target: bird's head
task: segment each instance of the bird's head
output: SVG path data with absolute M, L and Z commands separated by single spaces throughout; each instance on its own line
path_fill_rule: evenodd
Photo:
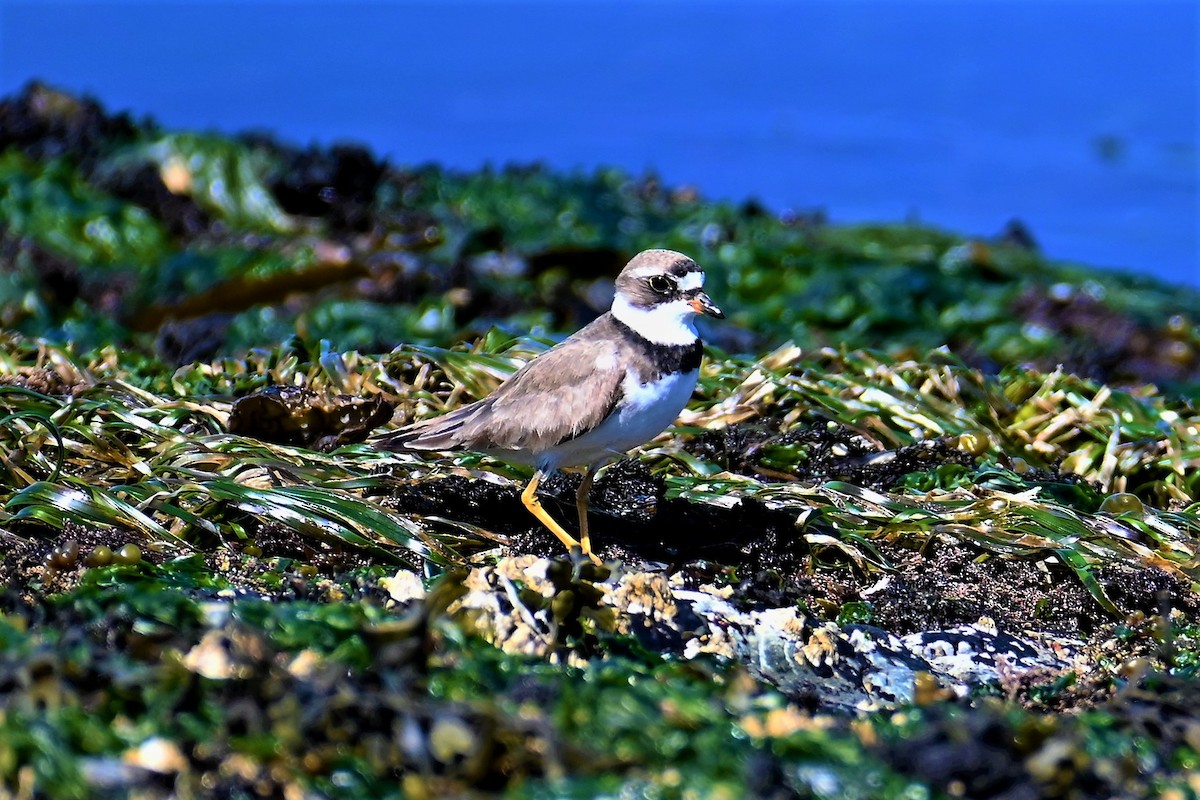
M 703 289 L 705 275 L 703 269 L 691 258 L 671 250 L 653 249 L 641 252 L 626 265 L 616 280 L 616 292 L 612 309 L 614 316 L 650 341 L 662 344 L 691 344 L 697 339 L 693 319 L 697 313 L 720 319 L 725 316 Z

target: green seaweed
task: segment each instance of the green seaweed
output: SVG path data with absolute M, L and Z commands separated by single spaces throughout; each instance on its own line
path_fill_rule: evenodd
M 56 159 L 39 165 L 15 152 L 0 152 L 0 217 L 11 235 L 30 237 L 48 249 L 88 269 L 105 269 L 109 277 L 119 267 L 143 269 L 156 263 L 171 250 L 169 239 L 159 223 L 144 209 L 134 204 L 117 200 L 96 189 L 65 159 Z
M 520 797 L 705 796 L 924 797 L 984 792 L 913 757 L 946 749 L 952 762 L 983 741 L 1010 785 L 1052 797 L 1084 785 L 1097 796 L 1185 796 L 1199 767 L 1194 732 L 1171 714 L 1195 706 L 1200 630 L 1179 614 L 1149 616 L 1103 579 L 1107 570 L 1161 571 L 1193 591 L 1200 580 L 1200 447 L 1196 445 L 1200 293 L 1049 260 L 1030 250 L 915 225 L 846 225 L 722 202 L 613 169 L 564 174 L 539 166 L 461 173 L 435 166 L 385 169 L 361 230 L 285 213 L 272 186 L 297 168 L 292 150 L 266 141 L 143 127 L 95 145 L 99 152 L 36 161 L 12 148 L 0 154 L 0 560 L 10 583 L 0 589 L 0 791 L 26 796 L 95 797 L 104 774 L 159 759 L 169 767 L 135 787 L 152 798 L 156 780 L 184 795 L 437 797 L 476 792 Z M 772 546 L 807 553 L 789 580 L 895 575 L 894 552 L 958 541 L 979 557 L 1037 561 L 1084 588 L 1112 617 L 1111 639 L 1094 638 L 1099 674 L 1062 673 L 1025 686 L 1002 682 L 969 698 L 923 697 L 911 707 L 849 719 L 804 709 L 730 662 L 663 655 L 634 640 L 572 625 L 586 598 L 564 583 L 551 598 L 527 596 L 561 625 L 552 660 L 508 654 L 475 636 L 447 608 L 465 592 L 462 564 L 504 541 L 461 504 L 438 516 L 399 511 L 388 501 L 400 492 L 435 494 L 446 475 L 503 488 L 528 472 L 472 453 L 429 462 L 356 444 L 326 454 L 228 433 L 235 400 L 272 385 L 389 400 L 401 421 L 434 417 L 488 393 L 514 370 L 602 308 L 608 280 L 628 255 L 650 246 L 677 247 L 705 264 L 710 292 L 730 317 L 711 333 L 699 387 L 678 425 L 636 455 L 674 503 L 697 515 L 743 501 L 790 519 Z M 892 485 L 872 489 L 839 475 L 797 481 L 813 454 L 787 434 L 824 427 L 854 436 L 873 457 L 933 444 L 962 458 L 911 468 Z M 229 323 L 190 364 L 164 362 L 152 343 L 166 324 L 213 318 Z M 140 174 L 154 192 L 203 209 L 205 230 L 167 234 L 171 208 L 117 199 L 103 186 Z M 758 477 L 709 458 L 704 437 L 747 430 L 761 436 Z M 424 602 L 396 605 L 381 579 L 401 566 L 439 581 Z M 870 601 L 816 597 L 806 607 L 858 625 L 880 616 Z M 93 544 L 142 548 L 128 563 L 97 567 L 85 553 Z M 734 585 L 756 577 L 733 562 L 703 568 Z M 1124 340 L 1095 340 L 1117 328 L 1134 332 Z M 1054 313 L 1026 317 L 1039 302 Z

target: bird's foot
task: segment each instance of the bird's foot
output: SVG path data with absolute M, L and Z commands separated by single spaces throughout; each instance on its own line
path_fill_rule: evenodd
M 569 557 L 574 565 L 578 565 L 585 562 L 585 558 L 593 564 L 599 566 L 603 565 L 603 561 L 593 552 L 589 550 L 585 551 L 577 542 L 576 544 L 568 547 Z

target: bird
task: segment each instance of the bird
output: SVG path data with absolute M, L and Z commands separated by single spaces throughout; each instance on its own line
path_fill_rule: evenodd
M 589 494 L 596 472 L 608 462 L 657 436 L 677 418 L 697 384 L 703 349 L 694 321 L 698 314 L 720 319 L 725 316 L 704 290 L 705 272 L 692 258 L 672 250 L 650 249 L 633 256 L 616 278 L 612 308 L 563 341 L 529 361 L 488 396 L 439 417 L 411 424 L 378 440 L 377 448 L 390 451 L 478 451 L 510 463 L 534 467 L 535 471 L 521 495 L 524 506 L 571 551 L 576 547 L 596 564 L 602 563 L 592 549 L 587 516 Z M 567 467 L 586 469 L 576 495 L 580 538 L 568 533 L 542 506 L 537 495 L 539 485 L 554 472 Z

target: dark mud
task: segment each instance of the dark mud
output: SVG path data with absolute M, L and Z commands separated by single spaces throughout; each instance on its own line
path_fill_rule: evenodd
M 589 521 L 593 544 L 601 555 L 633 562 L 676 565 L 699 560 L 760 565 L 786 563 L 798 568 L 807 547 L 796 533 L 794 515 L 772 510 L 753 500 L 744 500 L 731 510 L 666 499 L 666 483 L 635 460 L 617 462 L 598 478 L 591 492 Z M 563 555 L 562 545 L 522 506 L 519 487 L 452 476 L 441 480 L 401 487 L 382 503 L 404 513 L 454 518 L 508 537 L 510 551 L 553 557 Z M 544 506 L 570 531 L 578 530 L 575 497 L 582 476 L 560 472 L 542 484 L 539 493 Z
M 30 535 L 27 539 L 8 532 L 0 533 L 0 585 L 30 596 L 69 591 L 76 586 L 84 571 L 90 567 L 114 564 L 161 563 L 166 559 L 163 554 L 138 545 L 144 538 L 133 532 L 68 523 L 61 532 L 39 526 L 27 526 L 21 531 Z
M 1029 629 L 1087 637 L 1111 624 L 1113 619 L 1062 564 L 989 555 L 967 543 L 937 539 L 920 552 L 885 545 L 880 548 L 897 570 L 880 590 L 870 595 L 876 624 L 898 634 L 949 627 L 989 617 L 1003 630 L 1018 631 Z M 1119 607 L 1153 614 L 1170 607 L 1193 613 L 1200 600 L 1184 581 L 1156 568 L 1141 570 L 1114 567 L 1097 570 L 1098 582 Z
M 598 478 L 592 492 L 589 518 L 593 545 L 601 556 L 652 569 L 681 570 L 692 583 L 735 583 L 739 603 L 750 609 L 797 605 L 831 620 L 850 602 L 873 624 L 898 635 L 949 628 L 990 618 L 1002 631 L 1030 630 L 1085 638 L 1109 627 L 1115 620 L 1067 567 L 1052 560 L 1021 559 L 991 553 L 969 542 L 939 536 L 913 546 L 880 540 L 875 547 L 884 567 L 865 570 L 842 553 L 812 553 L 791 512 L 772 510 L 750 499 L 728 508 L 665 499 L 666 483 L 635 460 L 617 462 Z M 555 557 L 562 555 L 561 544 L 524 509 L 517 487 L 451 476 L 434 484 L 413 485 L 389 497 L 384 503 L 407 513 L 459 519 L 506 537 L 510 552 Z M 862 463 L 863 449 L 847 434 L 818 427 L 776 439 L 816 443 L 807 473 L 811 479 L 828 467 L 825 477 L 886 490 L 915 467 L 930 469 L 943 454 L 953 463 L 965 463 L 967 454 L 943 446 L 902 448 L 885 464 Z M 1182 579 L 1156 568 L 1140 569 L 1113 566 L 1096 570 L 1098 585 L 1119 608 L 1152 616 L 1175 608 L 1191 615 L 1200 610 L 1200 598 Z M 576 531 L 575 495 L 580 476 L 560 473 L 541 486 L 543 503 L 568 531 Z M 731 459 L 729 466 L 754 472 L 754 461 L 743 456 L 741 464 Z M 716 437 L 710 437 L 699 449 L 711 458 Z M 850 452 L 836 453 L 838 445 L 849 447 Z
M 342 542 L 325 541 L 304 535 L 285 525 L 273 523 L 258 528 L 247 544 L 240 548 L 242 553 L 261 559 L 282 558 L 295 560 L 297 574 L 312 577 L 319 573 L 328 576 L 338 575 L 351 570 L 368 567 L 373 561 L 366 553 L 347 546 Z
M 930 441 L 906 446 L 884 453 L 855 432 L 844 427 L 822 423 L 801 426 L 781 434 L 773 433 L 768 422 L 758 421 L 706 432 L 687 444 L 688 451 L 729 471 L 768 481 L 790 480 L 805 481 L 844 481 L 862 487 L 885 491 L 896 488 L 906 476 L 931 470 L 946 463 L 973 468 L 978 458 L 943 441 Z
M 364 575 L 373 562 L 370 554 L 348 547 L 307 537 L 284 525 L 268 524 L 253 531 L 252 539 L 211 545 L 195 558 L 203 558 L 204 568 L 227 583 L 228 589 L 240 597 L 270 598 L 277 601 L 308 600 L 318 602 L 342 602 L 368 597 L 382 605 L 388 597 L 377 581 Z M 160 565 L 182 554 L 139 547 L 135 558 L 127 548 L 145 540 L 137 533 L 69 523 L 63 531 L 22 529 L 28 539 L 9 535 L 0 540 L 0 586 L 27 603 L 43 603 L 46 597 L 75 590 L 91 569 L 99 566 L 149 564 Z M 216 588 L 171 589 L 181 596 L 213 600 L 220 596 Z

